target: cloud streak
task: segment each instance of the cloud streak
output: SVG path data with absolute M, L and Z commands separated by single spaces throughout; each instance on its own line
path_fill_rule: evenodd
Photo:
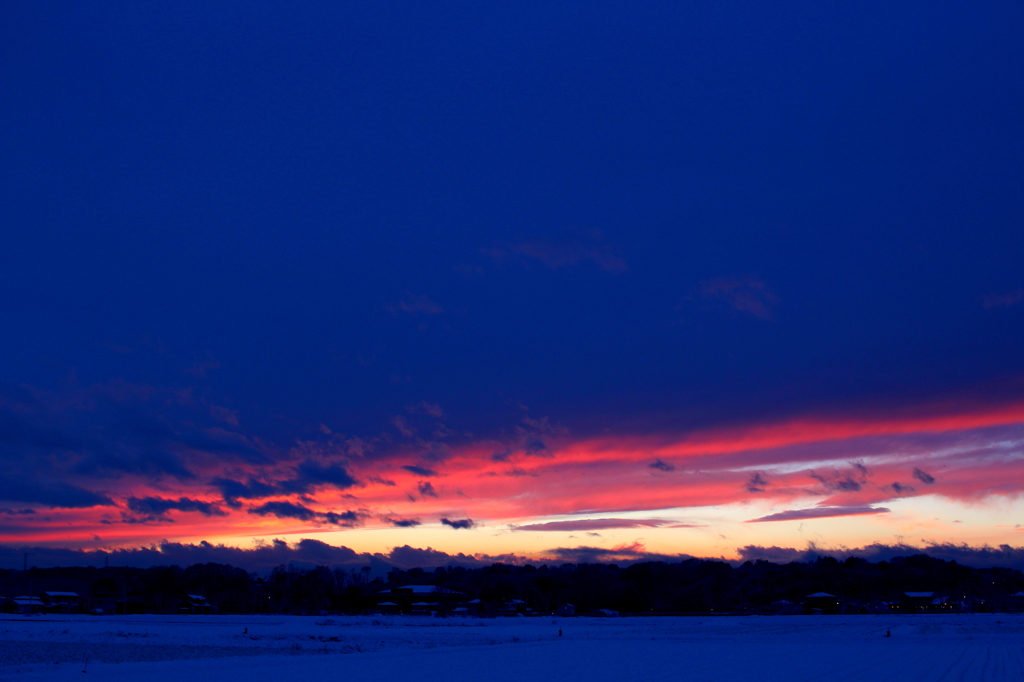
M 550 522 L 517 526 L 512 527 L 516 531 L 552 531 L 565 532 L 613 529 L 654 528 L 672 524 L 672 521 L 661 519 L 634 519 L 612 518 L 600 518 Z
M 805 509 L 791 510 L 777 513 L 747 521 L 747 523 L 774 522 L 781 521 L 804 520 L 834 517 L 883 514 L 891 512 L 888 508 L 880 507 L 821 507 Z

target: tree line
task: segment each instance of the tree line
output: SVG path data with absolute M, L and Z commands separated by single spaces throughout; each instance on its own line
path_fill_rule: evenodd
M 777 564 L 762 560 L 735 566 L 723 561 L 694 559 L 678 562 L 647 562 L 624 566 L 592 563 L 527 565 L 495 564 L 483 567 L 454 566 L 432 569 L 392 569 L 386 577 L 371 577 L 369 567 L 312 567 L 280 566 L 264 577 L 229 565 L 212 563 L 148 568 L 112 567 L 31 568 L 27 570 L 0 570 L 0 596 L 10 597 L 52 590 L 76 592 L 83 597 L 83 609 L 101 599 L 125 604 L 125 612 L 169 613 L 179 609 L 183 595 L 202 595 L 215 613 L 369 613 L 378 608 L 383 590 L 410 585 L 435 585 L 450 591 L 438 610 L 449 610 L 459 602 L 479 599 L 481 603 L 498 605 L 516 603 L 521 613 L 552 613 L 562 604 L 573 604 L 578 615 L 602 609 L 634 614 L 695 613 L 764 613 L 797 612 L 811 594 L 824 592 L 835 596 L 847 613 L 899 600 L 906 591 L 933 592 L 977 610 L 1019 609 L 1015 594 L 1024 591 L 1024 573 L 1010 568 L 973 568 L 919 554 L 875 563 L 856 557 L 841 561 L 825 556 L 812 561 Z

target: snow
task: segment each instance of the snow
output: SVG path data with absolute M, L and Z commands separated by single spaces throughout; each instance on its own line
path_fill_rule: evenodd
M 831 682 L 906 680 L 965 680 L 969 682 L 1024 679 L 1024 616 L 1003 614 L 866 615 L 862 616 L 688 617 L 612 618 L 509 618 L 483 619 L 392 616 L 360 617 L 218 616 L 0 616 L 0 680 L 88 680 L 81 673 L 106 680 L 266 682 L 288 679 L 331 679 L 356 677 L 381 682 L 415 679 L 422 682 L 518 682 L 524 679 L 581 679 L 616 682 L 678 680 L 793 682 L 827 679 Z

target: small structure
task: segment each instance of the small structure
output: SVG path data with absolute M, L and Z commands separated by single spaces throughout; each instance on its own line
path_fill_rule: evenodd
M 804 604 L 807 611 L 812 612 L 829 613 L 834 614 L 839 612 L 839 597 L 825 592 L 817 592 L 806 596 Z
M 44 602 L 37 597 L 29 595 L 15 596 L 11 601 L 14 603 L 16 612 L 27 615 L 42 612 L 45 606 Z
M 393 602 L 387 602 L 378 603 L 378 607 L 382 613 L 386 613 L 391 614 L 400 613 L 401 609 L 399 605 Z
M 76 613 L 81 611 L 82 599 L 77 593 L 72 592 L 48 591 L 41 594 L 41 598 L 49 611 L 63 613 Z
M 212 612 L 213 608 L 208 602 L 204 595 L 188 594 L 183 598 L 179 607 L 179 612 L 184 613 L 204 614 Z
M 593 616 L 598 617 L 619 617 L 619 612 L 615 610 L 605 609 L 596 609 L 591 612 Z
M 926 611 L 931 610 L 932 602 L 938 597 L 934 592 L 916 591 L 904 592 L 899 601 L 899 610 L 912 612 L 917 611 Z
M 799 613 L 799 607 L 796 603 L 783 599 L 770 604 L 771 610 L 770 612 L 779 615 L 793 615 Z
M 498 607 L 498 615 L 503 616 L 515 616 L 523 614 L 529 610 L 527 602 L 521 599 L 512 599 L 505 602 Z
M 414 615 L 431 615 L 435 613 L 439 610 L 439 604 L 435 602 L 418 602 L 411 604 L 411 608 L 410 613 Z
M 567 603 L 561 605 L 556 608 L 556 615 L 561 616 L 575 616 L 575 607 L 571 604 Z
M 434 585 L 406 585 L 400 587 L 396 587 L 378 592 L 379 597 L 384 599 L 388 603 L 392 603 L 398 606 L 397 611 L 413 613 L 447 612 L 459 598 L 464 597 L 464 593 Z M 425 608 L 422 604 L 429 604 L 431 608 Z

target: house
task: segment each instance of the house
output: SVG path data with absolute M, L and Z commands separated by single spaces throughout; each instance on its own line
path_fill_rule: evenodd
M 45 606 L 44 602 L 37 597 L 26 595 L 14 597 L 11 601 L 15 604 L 15 611 L 22 614 L 29 614 L 42 612 Z
M 206 596 L 190 594 L 184 597 L 181 601 L 179 608 L 179 613 L 186 613 L 203 614 L 213 612 L 213 606 L 207 602 Z
M 620 613 L 616 610 L 604 609 L 595 609 L 590 614 L 596 617 L 619 617 Z
M 938 596 L 933 592 L 913 591 L 911 592 L 904 592 L 899 601 L 899 610 L 912 612 L 915 611 L 924 611 L 931 610 L 932 603 Z
M 413 606 L 426 603 L 434 606 L 428 611 L 441 611 L 445 612 L 460 598 L 465 595 L 460 592 L 433 585 L 406 585 L 385 590 L 378 592 L 379 597 L 389 602 L 397 604 L 401 612 L 413 612 Z
M 490 605 L 480 599 L 474 599 L 469 601 L 459 603 L 458 606 L 451 611 L 452 615 L 469 616 L 484 616 L 493 615 L 493 610 Z
M 505 616 L 515 616 L 529 611 L 528 605 L 523 599 L 511 599 L 498 607 L 498 615 Z
M 794 615 L 798 613 L 798 605 L 788 600 L 783 599 L 770 604 L 771 609 L 770 612 L 779 615 Z
M 575 616 L 575 609 L 574 605 L 566 603 L 561 605 L 556 608 L 556 615 L 561 616 Z
M 433 585 L 405 585 L 407 586 L 397 587 L 382 591 L 377 594 L 388 594 L 396 596 L 445 595 L 461 595 L 464 593 Z
M 416 602 L 411 605 L 410 613 L 414 615 L 431 615 L 440 610 L 440 604 L 433 602 Z
M 830 613 L 834 614 L 839 612 L 840 601 L 837 596 L 824 592 L 816 592 L 805 597 L 804 606 L 806 611 L 811 612 Z
M 401 609 L 397 603 L 391 602 L 382 602 L 378 604 L 378 608 L 380 609 L 381 613 L 392 613 L 390 614 L 400 613 Z
M 72 592 L 48 591 L 41 594 L 41 598 L 49 611 L 63 613 L 76 613 L 81 611 L 82 599 L 77 593 Z

